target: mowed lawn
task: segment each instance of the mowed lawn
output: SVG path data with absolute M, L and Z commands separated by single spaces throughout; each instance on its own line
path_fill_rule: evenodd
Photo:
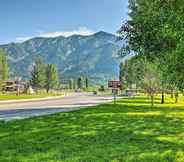
M 83 110 L 73 112 L 56 114 L 43 117 L 38 117 L 30 119 L 8 122 L 9 123 L 0 122 L 0 161 L 5 162 L 7 161 L 12 162 L 184 162 L 184 102 L 177 105 L 173 104 L 174 101 L 168 99 L 166 104 L 164 105 L 159 104 L 159 98 L 157 98 L 157 103 L 154 108 L 150 108 L 150 103 L 146 97 L 135 97 L 137 98 L 121 99 L 116 105 L 110 104 L 106 104 Z

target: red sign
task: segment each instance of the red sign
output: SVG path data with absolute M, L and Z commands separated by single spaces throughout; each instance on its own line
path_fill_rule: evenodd
M 108 83 L 108 87 L 111 88 L 116 89 L 121 88 L 121 82 L 116 80 L 112 80 L 114 81 L 109 81 Z

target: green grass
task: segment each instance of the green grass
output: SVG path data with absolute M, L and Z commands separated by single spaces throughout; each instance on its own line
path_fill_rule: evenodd
M 21 121 L 4 122 L 0 122 L 0 161 L 5 162 L 7 161 L 12 162 L 184 162 L 184 102 L 177 105 L 173 104 L 173 101 L 168 99 L 166 105 L 160 105 L 158 97 L 154 108 L 151 108 L 148 100 L 144 97 L 135 97 L 137 98 L 123 99 L 116 104 L 118 105 L 106 104 L 87 109 L 74 112 L 56 114 L 43 117 L 38 117 L 30 119 L 26 119 Z
M 47 93 L 42 94 L 32 95 L 21 94 L 17 96 L 16 94 L 1 94 L 0 92 L 0 101 L 9 100 L 14 100 L 27 99 L 31 99 L 42 98 L 51 96 L 55 96 L 64 95 L 61 93 L 53 93 L 45 94 Z

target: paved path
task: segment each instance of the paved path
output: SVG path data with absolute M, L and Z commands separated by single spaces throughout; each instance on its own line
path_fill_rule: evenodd
M 15 101 L 0 101 L 0 120 L 4 120 L 7 121 L 17 119 L 29 118 L 30 117 L 43 115 L 50 114 L 58 112 L 66 112 L 75 110 L 83 108 L 90 106 L 99 105 L 97 104 L 108 102 L 113 100 L 112 96 L 105 95 L 103 96 L 94 95 L 90 93 L 68 93 L 66 96 L 60 97 L 49 98 L 45 99 L 27 100 L 19 101 L 21 100 Z

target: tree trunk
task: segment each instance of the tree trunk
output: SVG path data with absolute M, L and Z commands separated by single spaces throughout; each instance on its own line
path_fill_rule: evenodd
M 165 102 L 164 90 L 162 90 L 162 93 L 161 104 L 164 104 Z
M 151 105 L 153 108 L 154 104 L 154 94 L 151 94 Z
M 49 93 L 49 88 L 46 88 L 46 92 Z
M 35 87 L 35 93 L 38 94 L 38 89 L 39 88 Z
M 175 98 L 174 97 L 174 90 L 172 88 L 171 93 L 171 99 Z
M 175 102 L 177 105 L 179 98 L 179 93 L 177 92 L 175 92 Z

